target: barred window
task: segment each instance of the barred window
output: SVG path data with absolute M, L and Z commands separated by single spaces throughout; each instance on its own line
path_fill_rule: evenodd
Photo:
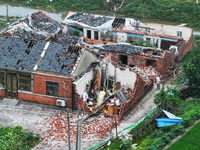
M 30 73 L 19 73 L 19 89 L 22 90 L 27 91 L 31 91 L 32 87 L 32 78 Z
M 58 96 L 59 94 L 58 95 L 59 91 L 58 88 L 59 90 L 59 83 L 58 82 L 46 81 L 46 95 L 54 96 Z

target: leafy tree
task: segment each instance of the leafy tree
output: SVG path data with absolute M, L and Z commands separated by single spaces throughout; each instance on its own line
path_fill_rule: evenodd
M 193 49 L 192 51 L 192 55 L 191 59 L 192 58 L 190 62 L 186 63 L 183 65 L 183 69 L 185 74 L 189 80 L 189 84 L 190 88 L 189 89 L 191 93 L 195 96 L 200 97 L 200 69 L 199 65 L 200 67 L 200 40 L 196 40 L 196 45 Z M 198 36 L 198 39 L 200 39 L 200 36 Z

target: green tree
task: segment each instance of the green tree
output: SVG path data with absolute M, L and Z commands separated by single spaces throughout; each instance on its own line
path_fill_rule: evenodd
M 200 44 L 198 44 L 193 48 L 192 53 L 192 58 L 190 62 L 184 64 L 183 67 L 184 72 L 186 76 L 189 80 L 189 84 L 190 88 L 189 89 L 191 93 L 195 96 L 200 97 L 200 91 L 199 93 L 200 89 Z

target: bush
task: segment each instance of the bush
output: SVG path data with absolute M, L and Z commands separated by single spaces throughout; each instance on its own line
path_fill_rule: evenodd
M 157 130 L 154 131 L 150 136 L 153 138 L 160 137 L 164 134 L 162 130 L 157 129 Z
M 198 120 L 200 117 L 200 110 L 198 110 L 198 111 L 192 114 L 191 116 L 193 120 Z
M 163 142 L 165 142 L 165 144 L 169 144 L 171 140 L 170 136 L 167 134 L 166 134 L 163 136 L 162 137 Z
M 169 94 L 169 93 L 168 91 L 164 91 L 163 87 L 160 92 L 157 94 L 156 95 L 154 101 L 156 104 L 159 104 L 163 102 L 163 99 L 165 104 L 165 105 L 169 106 L 172 110 L 174 107 L 177 107 L 177 105 L 181 104 L 181 100 L 179 96 L 179 94 L 174 88 L 171 92 L 175 94 L 173 95 Z
M 164 135 L 168 136 L 171 140 L 175 138 L 175 134 L 173 132 L 169 132 Z
M 161 130 L 165 133 L 167 133 L 171 131 L 173 127 L 174 126 L 164 126 L 166 127 L 162 127 Z
M 192 118 L 187 118 L 183 120 L 182 123 L 182 124 L 184 127 L 185 128 L 189 127 L 194 124 L 194 119 Z
M 15 127 L 9 128 L 10 127 L 3 128 L 5 127 L 0 127 L 0 149 L 17 150 L 28 150 L 35 146 L 40 140 L 40 139 L 39 135 L 35 135 L 31 132 L 25 132 L 20 125 Z
M 154 144 L 155 148 L 157 148 L 157 150 L 162 150 L 162 149 L 165 145 L 165 143 L 161 137 L 157 138 L 156 137 Z
M 146 150 L 157 150 L 155 146 L 153 145 L 151 145 L 147 147 Z
M 176 136 L 180 135 L 184 133 L 184 126 L 183 126 L 179 124 L 180 125 L 178 125 L 171 131 L 174 132 L 175 136 Z

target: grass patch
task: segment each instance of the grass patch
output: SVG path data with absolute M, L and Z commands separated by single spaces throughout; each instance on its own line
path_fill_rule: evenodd
M 167 150 L 193 150 L 197 149 L 195 150 L 199 149 L 200 145 L 199 141 L 198 140 L 200 136 L 199 127 L 200 129 L 200 122 L 199 122 L 196 124 L 185 134 L 177 141 L 168 148 Z
M 146 136 L 148 137 L 144 138 L 140 144 L 136 149 L 137 150 L 144 150 L 152 141 L 152 140 L 151 136 Z

